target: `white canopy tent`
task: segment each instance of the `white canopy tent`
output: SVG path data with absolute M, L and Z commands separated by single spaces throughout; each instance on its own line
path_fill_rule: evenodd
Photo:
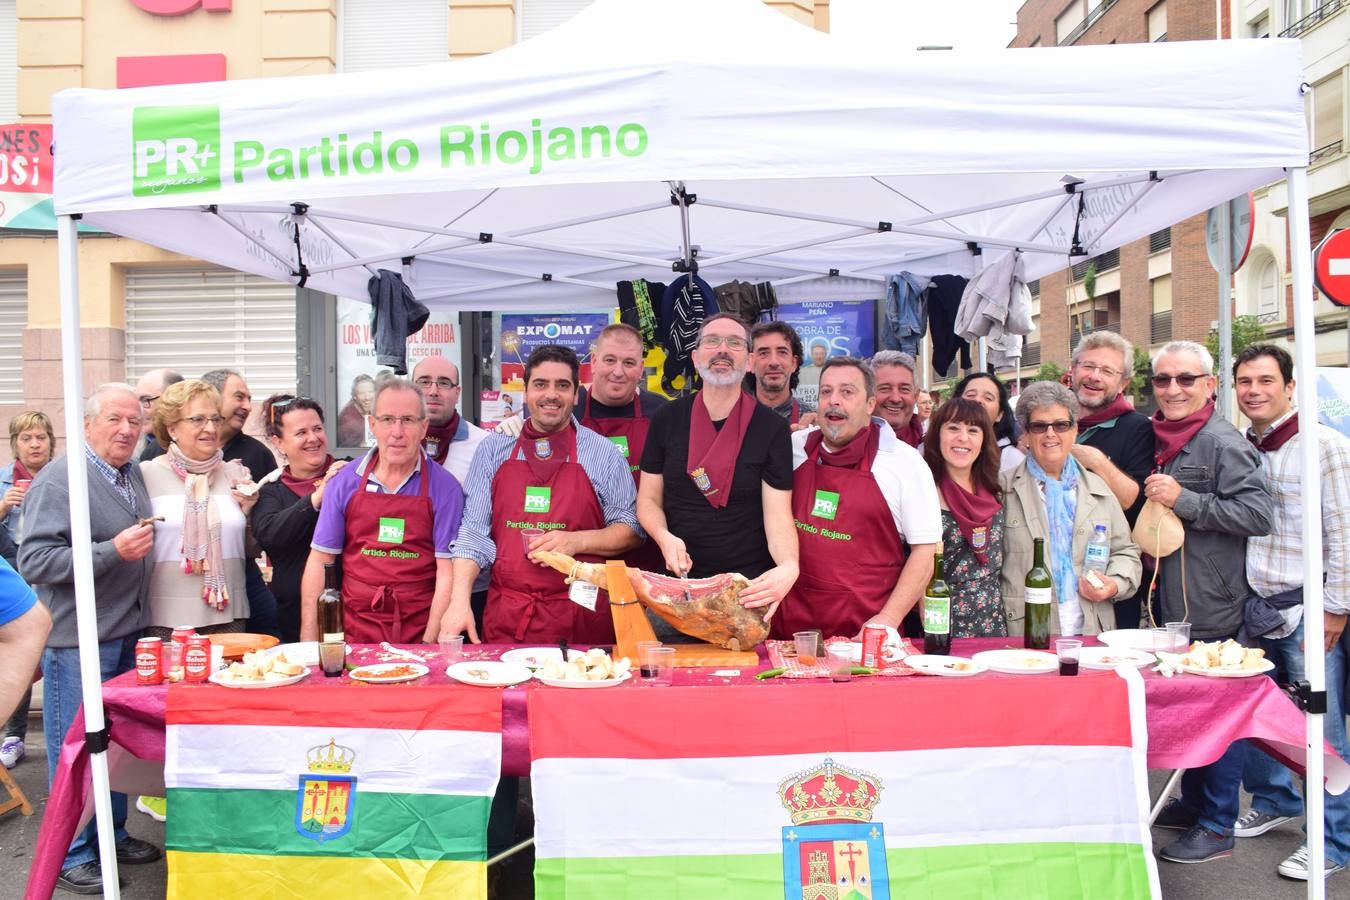
M 362 297 L 376 269 L 402 270 L 420 301 L 449 309 L 560 309 L 613 304 L 616 279 L 666 279 L 695 260 L 708 280 L 770 280 L 779 285 L 840 277 L 878 281 L 897 271 L 970 274 L 1012 248 L 1024 251 L 1028 279 L 1114 248 L 1288 174 L 1297 333 L 1313 334 L 1305 175 L 1308 152 L 1299 43 L 1280 40 L 1123 45 L 964 53 L 896 54 L 893 39 L 863 46 L 804 28 L 753 0 L 600 0 L 565 26 L 508 50 L 466 61 L 384 72 L 58 94 L 54 106 L 67 433 L 76 454 L 82 432 L 75 216 L 99 228 L 233 268 L 345 296 Z M 84 467 L 73 466 L 71 485 L 87 728 L 101 731 Z M 1309 611 L 1321 610 L 1319 519 L 1309 516 L 1304 535 Z M 108 823 L 106 765 L 94 756 L 100 823 Z M 1321 644 L 1321 613 L 1306 616 L 1308 646 Z M 1314 378 L 1300 380 L 1300 405 L 1314 409 Z M 1299 370 L 1312 372 L 1312 342 L 1299 344 Z M 1321 717 L 1311 715 L 1308 746 L 1321 748 Z M 1308 678 L 1322 690 L 1322 658 L 1312 654 Z M 1309 780 L 1321 782 L 1322 755 L 1308 753 Z M 1305 460 L 1309 496 L 1317 496 L 1316 465 Z M 1314 860 L 1321 852 L 1320 827 L 1309 829 Z M 105 885 L 115 855 L 104 845 Z

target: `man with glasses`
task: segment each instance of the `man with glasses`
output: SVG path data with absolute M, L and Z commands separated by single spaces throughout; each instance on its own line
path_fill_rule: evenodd
M 158 368 L 145 373 L 136 383 L 134 389 L 138 397 L 143 421 L 141 435 L 135 451 L 134 458 L 143 461 L 153 458 L 163 452 L 154 439 L 151 411 L 154 402 L 168 386 L 183 380 L 183 376 L 176 371 L 166 368 Z
M 750 330 L 735 315 L 719 314 L 704 320 L 691 358 L 704 384 L 698 393 L 672 401 L 654 417 L 642 459 L 638 504 L 639 522 L 661 549 L 668 570 L 700 577 L 738 571 L 753 580 L 739 598 L 746 607 L 768 607 L 771 615 L 798 577 L 798 541 L 792 515 L 793 458 L 788 422 L 741 389 L 749 358 Z
M 140 468 L 132 459 L 143 422 L 138 394 L 127 384 L 109 384 L 99 387 L 87 401 L 84 418 L 86 446 L 82 462 L 86 467 L 101 681 L 134 669 L 135 644 L 150 619 L 148 592 L 152 567 L 153 528 L 145 518 L 153 513 Z M 56 459 L 40 471 L 25 496 L 25 534 L 19 550 L 19 570 L 51 612 L 52 626 L 42 658 L 44 692 L 43 717 L 50 779 L 55 774 L 62 743 L 82 703 L 81 672 L 78 645 L 68 468 L 72 461 L 68 456 Z M 62 864 L 57 886 L 78 893 L 102 893 L 95 824 L 91 822 L 73 841 Z M 160 859 L 160 848 L 127 834 L 127 795 L 112 793 L 112 809 L 118 864 L 144 864 Z
M 1103 479 L 1119 502 L 1132 530 L 1144 503 L 1143 482 L 1153 469 L 1154 433 L 1148 418 L 1135 410 L 1133 404 L 1124 392 L 1134 373 L 1132 345 L 1121 336 L 1110 332 L 1093 332 L 1082 338 L 1074 352 L 1070 368 L 1070 386 L 1081 405 L 1077 443 L 1072 450 L 1075 459 L 1085 468 Z M 1147 563 L 1140 589 L 1130 597 L 1119 600 L 1115 605 L 1116 624 L 1121 628 L 1138 628 L 1152 572 Z
M 427 419 L 426 401 L 415 386 L 394 378 L 378 387 L 369 421 L 377 445 L 358 462 L 343 468 L 328 484 L 301 583 L 301 640 L 318 640 L 317 600 L 324 587 L 324 567 L 341 556 L 345 635 L 349 643 L 399 643 L 436 642 L 441 617 L 451 602 L 451 546 L 458 532 L 464 508 L 464 494 L 458 481 L 444 467 L 433 465 L 422 448 Z
M 440 356 L 431 356 L 418 363 L 412 373 L 413 382 L 426 400 L 428 419 L 423 448 L 430 458 L 450 471 L 462 485 L 467 475 L 476 447 L 488 433 L 462 417 L 457 408 L 462 392 L 460 373 L 452 363 Z
M 1204 345 L 1176 340 L 1163 346 L 1153 358 L 1153 385 L 1159 408 L 1153 419 L 1156 472 L 1144 480 L 1145 497 L 1171 509 L 1185 525 L 1185 541 L 1180 550 L 1158 561 L 1157 622 L 1189 620 L 1193 639 L 1209 641 L 1235 638 L 1242 625 L 1245 601 L 1251 592 L 1245 575 L 1248 537 L 1268 534 L 1272 527 L 1272 505 L 1256 449 L 1228 422 L 1215 413 L 1213 359 Z M 1234 845 L 1234 823 L 1238 816 L 1244 743 L 1231 745 L 1215 763 L 1187 771 L 1182 780 L 1182 795 L 1165 806 L 1154 825 L 1184 831 L 1184 835 L 1159 853 L 1164 860 L 1183 863 L 1199 863 L 1231 855 Z
M 536 347 L 525 363 L 525 403 L 529 412 L 519 436 L 491 433 L 476 452 L 465 485 L 469 500 L 459 538 L 451 549 L 455 559 L 453 600 L 439 627 L 442 637 L 467 633 L 473 643 L 479 640 L 470 605 L 471 586 L 481 571 L 491 566 L 492 572 L 485 613 L 483 638 L 490 642 L 557 641 L 561 639 L 590 644 L 613 643 L 615 637 L 607 600 L 569 587 L 556 571 L 527 557 L 532 551 L 556 551 L 591 563 L 617 557 L 639 545 L 641 537 L 634 511 L 635 489 L 624 458 L 611 442 L 573 420 L 580 366 L 574 350 L 552 344 Z

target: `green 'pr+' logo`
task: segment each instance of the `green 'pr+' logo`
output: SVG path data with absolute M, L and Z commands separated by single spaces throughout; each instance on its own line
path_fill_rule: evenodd
M 617 446 L 626 460 L 630 455 L 630 449 L 627 436 L 621 435 L 609 436 L 609 440 Z
M 551 504 L 551 487 L 526 487 L 524 502 L 524 513 L 549 513 Z
M 377 542 L 384 543 L 402 544 L 404 540 L 404 534 L 405 520 L 401 518 L 392 518 L 380 517 L 378 525 L 378 533 Z
M 133 140 L 133 195 L 139 197 L 210 191 L 220 189 L 220 171 L 221 147 L 219 106 L 178 106 L 174 107 L 139 107 L 133 110 L 132 132 Z
M 840 494 L 822 490 L 816 490 L 811 516 L 830 520 L 834 520 L 838 511 Z

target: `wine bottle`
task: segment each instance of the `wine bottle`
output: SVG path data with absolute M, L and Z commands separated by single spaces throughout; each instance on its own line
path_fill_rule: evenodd
M 945 579 L 943 554 L 939 552 L 935 554 L 933 575 L 926 589 L 922 602 L 922 619 L 924 630 L 924 654 L 949 655 L 951 650 L 951 590 Z
M 336 677 L 341 675 L 345 664 L 345 635 L 343 623 L 343 607 L 336 566 L 330 563 L 324 566 L 325 587 L 318 599 L 317 610 L 320 666 L 325 676 Z
M 1025 610 L 1024 647 L 1031 649 L 1047 649 L 1049 645 L 1053 596 L 1053 580 L 1045 563 L 1044 538 L 1034 538 L 1034 554 L 1033 565 L 1025 577 Z

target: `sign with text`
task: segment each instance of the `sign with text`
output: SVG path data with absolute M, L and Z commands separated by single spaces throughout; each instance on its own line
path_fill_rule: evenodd
M 342 406 L 335 420 L 329 415 L 329 433 L 336 433 L 335 445 L 342 447 L 364 447 L 373 445 L 373 437 L 369 431 L 366 415 L 371 412 L 376 385 L 381 379 L 395 377 L 389 367 L 377 365 L 371 325 L 371 307 L 369 303 L 339 296 L 337 300 L 337 337 L 336 360 L 337 394 Z M 426 358 L 436 356 L 444 357 L 461 369 L 461 345 L 457 312 L 433 311 L 423 328 L 407 338 L 407 368 L 410 376 L 417 363 Z
M 796 398 L 812 403 L 816 402 L 820 366 L 831 356 L 870 357 L 875 351 L 875 300 L 858 301 L 813 301 L 780 305 L 777 318 L 792 325 L 802 339 L 804 356 L 799 375 L 799 385 L 795 392 Z
M 0 227 L 54 230 L 55 222 L 51 201 L 52 169 L 52 126 L 48 124 L 0 124 Z
M 611 319 L 607 313 L 539 314 L 507 314 L 501 316 L 500 363 L 500 387 L 506 391 L 523 391 L 525 362 L 537 347 L 552 344 L 568 347 L 576 353 L 580 361 L 580 383 L 585 384 L 591 381 L 590 366 L 591 345 Z

